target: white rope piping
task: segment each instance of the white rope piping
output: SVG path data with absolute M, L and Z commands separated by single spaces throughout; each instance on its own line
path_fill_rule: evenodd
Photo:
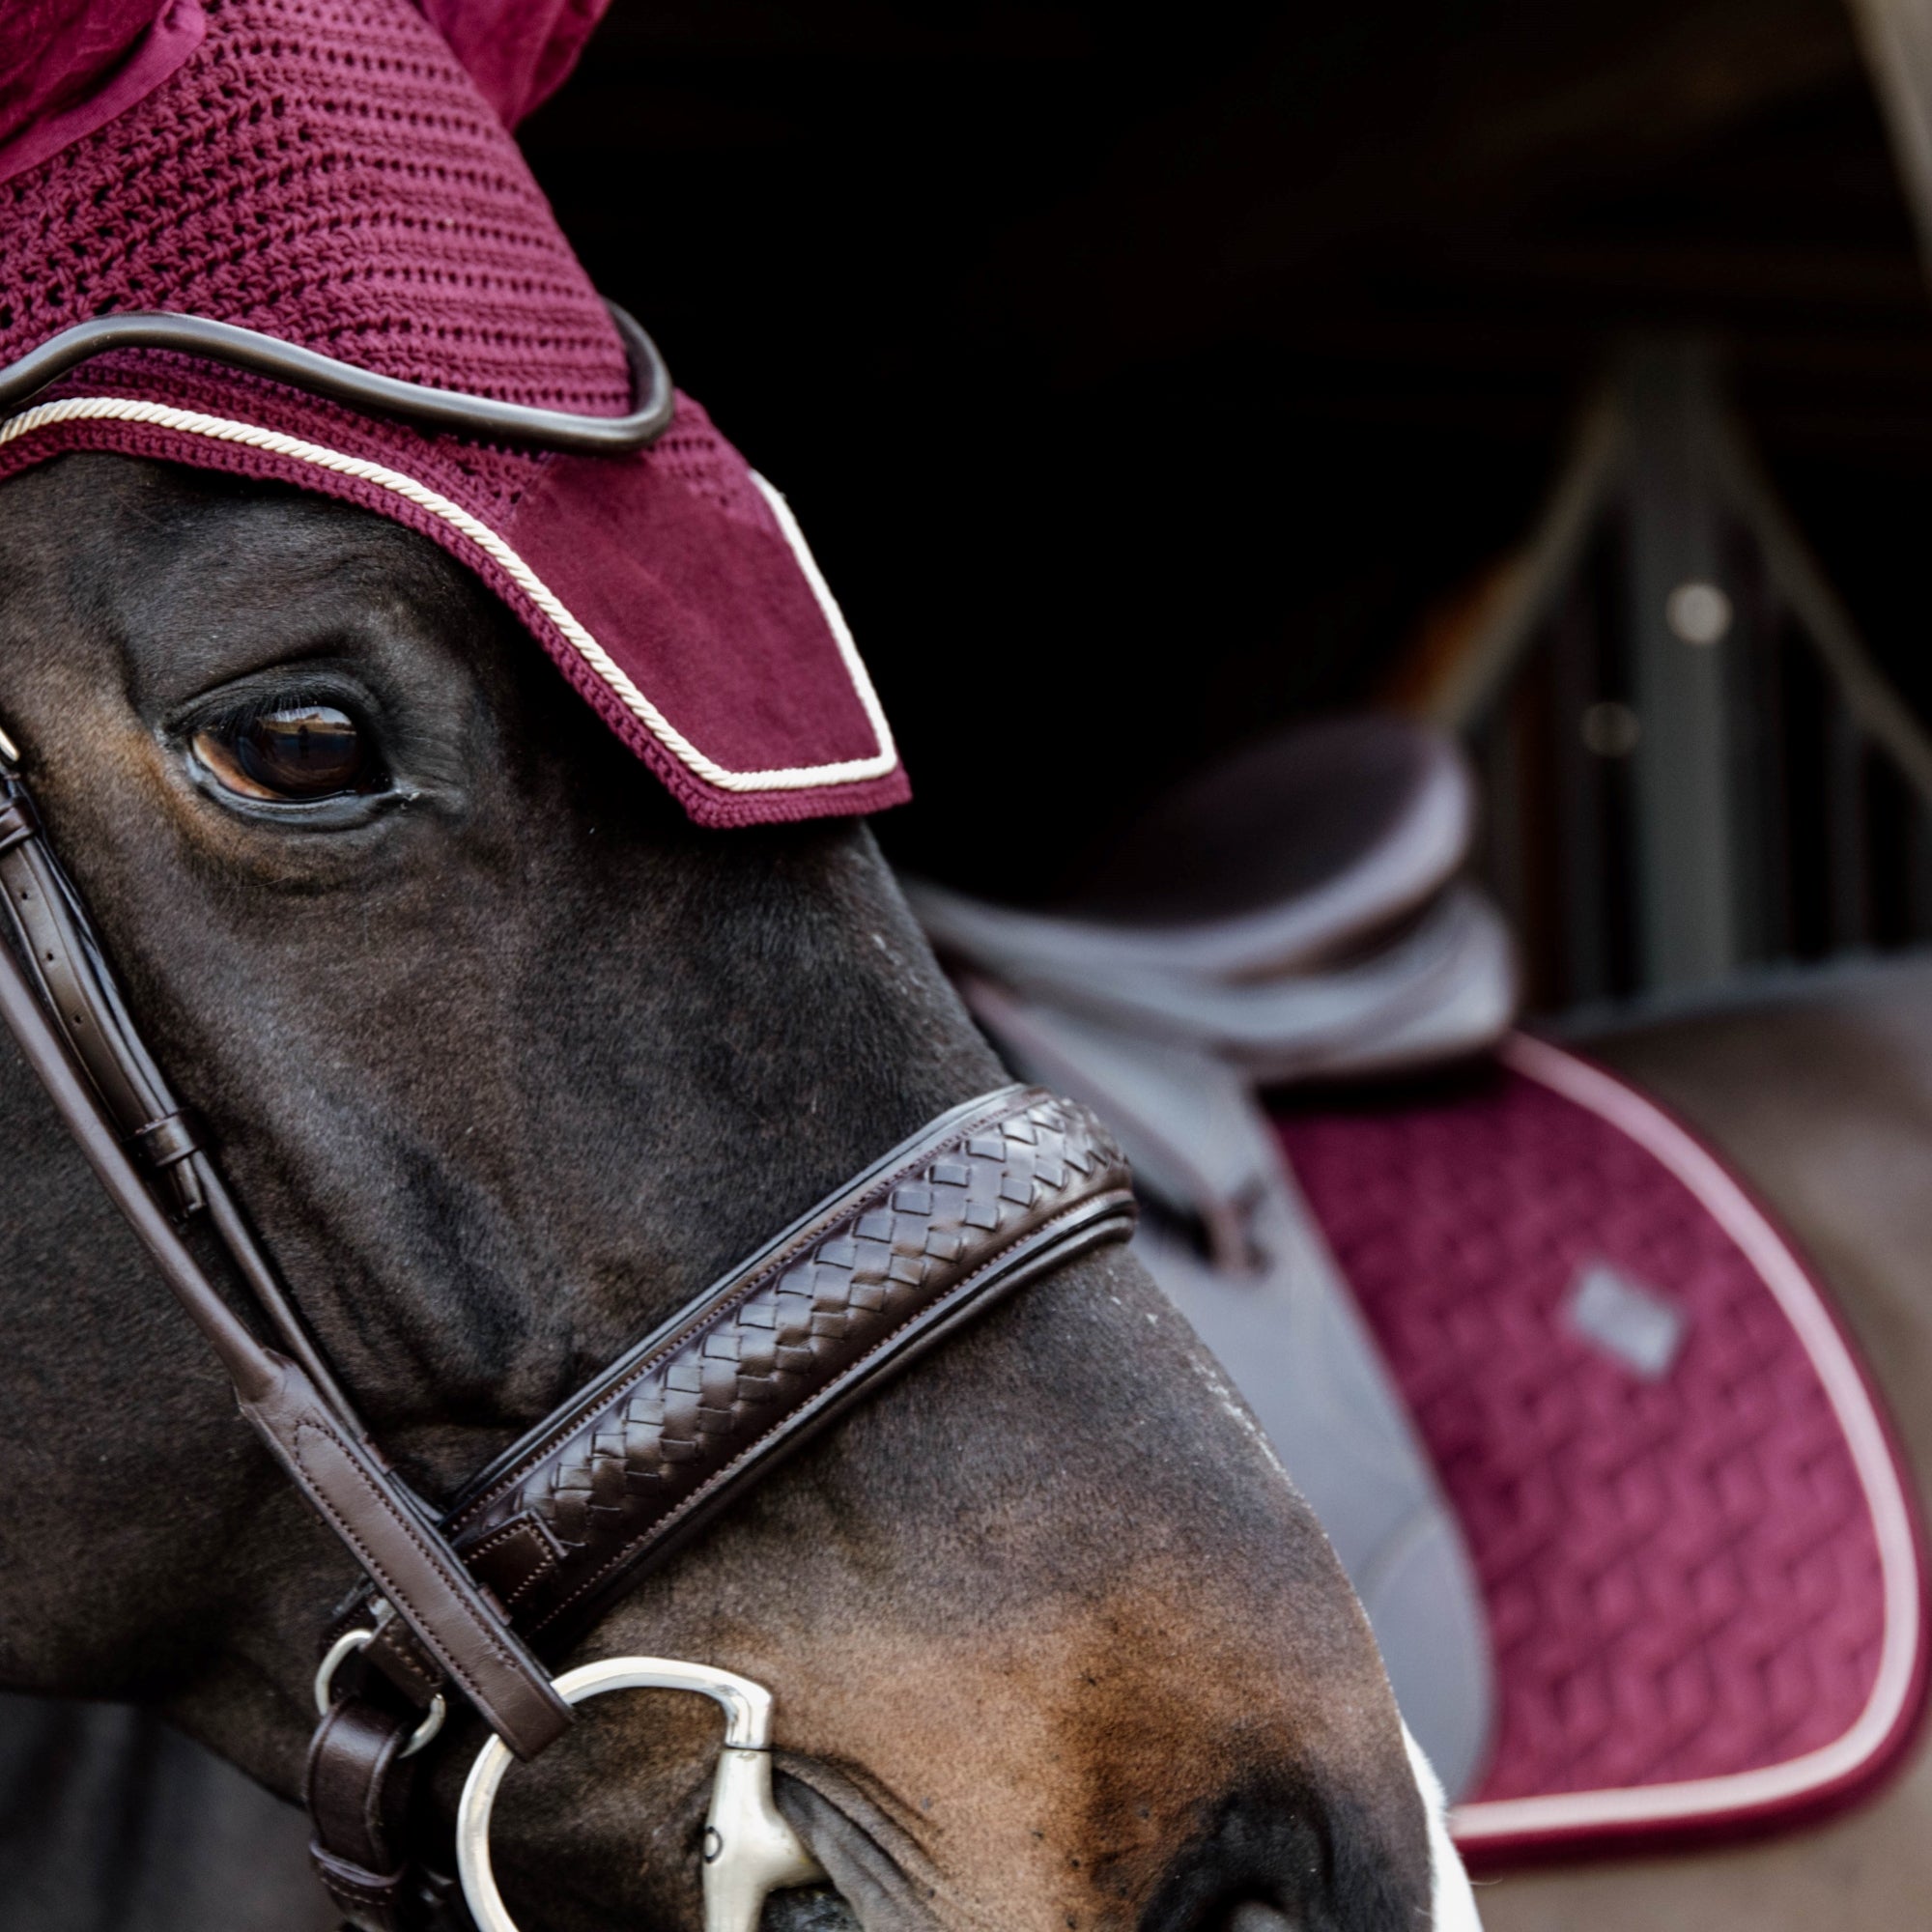
M 1749 1811 L 1829 1788 L 1857 1775 L 1893 1737 L 1907 1706 L 1917 1666 L 1920 1628 L 1918 1561 L 1912 1523 L 1886 1433 L 1835 1322 L 1782 1237 L 1719 1163 L 1673 1120 L 1617 1078 L 1546 1041 L 1517 1032 L 1497 1048 L 1502 1064 L 1614 1124 L 1664 1165 L 1695 1196 L 1744 1252 L 1788 1319 L 1818 1375 L 1841 1428 L 1866 1500 L 1880 1557 L 1885 1623 L 1878 1668 L 1863 1711 L 1836 1740 L 1776 1765 L 1679 1782 L 1463 1804 L 1451 1811 L 1450 1828 L 1459 1845 L 1618 1825 L 1645 1827 Z
M 753 771 L 732 771 L 700 752 L 650 700 L 516 552 L 487 526 L 442 495 L 399 471 L 265 428 L 146 401 L 108 397 L 76 397 L 33 407 L 0 425 L 0 447 L 43 428 L 77 420 L 123 420 L 251 447 L 376 486 L 435 516 L 482 551 L 547 617 L 590 669 L 685 767 L 715 788 L 735 792 L 795 791 L 883 778 L 898 766 L 898 754 L 880 704 L 851 635 L 783 497 L 762 477 L 753 473 L 820 607 L 879 749 L 872 756 L 814 766 Z

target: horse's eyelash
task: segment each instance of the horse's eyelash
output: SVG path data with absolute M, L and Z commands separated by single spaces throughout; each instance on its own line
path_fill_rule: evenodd
M 291 684 L 263 691 L 233 706 L 205 716 L 194 728 L 201 730 L 220 728 L 239 733 L 278 713 L 314 707 L 324 707 L 353 712 L 353 708 L 345 702 L 341 694 L 319 686 Z

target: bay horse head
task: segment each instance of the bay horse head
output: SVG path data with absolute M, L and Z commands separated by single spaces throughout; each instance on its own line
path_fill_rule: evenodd
M 13 1686 L 150 1702 L 284 1794 L 306 1781 L 330 1891 L 365 1928 L 428 1932 L 421 1849 L 447 1841 L 466 1762 L 505 1770 L 497 1861 L 525 1932 L 696 1920 L 747 1836 L 705 1805 L 744 1751 L 767 1778 L 765 1690 L 777 1696 L 781 1863 L 831 1886 L 773 1895 L 779 1921 L 880 1928 L 1412 1924 L 1452 1869 L 1358 1606 L 1254 1423 L 1119 1245 L 1074 1252 L 1090 1209 L 1126 1219 L 1125 1177 L 1092 1129 L 1046 1096 L 958 1104 L 1000 1085 L 857 819 L 906 793 L 884 717 L 784 506 L 672 391 L 647 336 L 597 298 L 509 136 L 602 11 L 434 0 L 185 0 L 0 16 L 0 47 L 28 79 L 0 101 L 0 874 L 10 914 L 0 1007 L 74 1142 L 5 1060 L 8 1455 L 0 1660 Z M 546 1673 L 626 1657 L 630 1694 L 575 1725 Z M 723 1269 L 804 1213 L 775 1276 L 706 1296 Z M 1026 838 L 1054 806 L 989 796 L 988 837 Z M 733 1717 L 721 1759 L 713 1718 L 672 1683 L 722 1690 Z M 74 1158 L 78 1144 L 141 1239 L 136 1248 Z M 864 1171 L 917 1129 L 920 1166 Z M 891 1387 L 868 1369 L 935 1345 Z M 217 1373 L 157 1274 L 223 1356 Z
M 339 502 L 118 455 L 74 453 L 0 488 L 0 711 L 156 1055 L 202 1118 L 327 1356 L 421 1494 L 444 1498 L 568 1393 L 764 1237 L 932 1115 L 1003 1077 L 937 971 L 862 822 L 697 830 L 591 715 L 477 580 L 409 529 Z M 841 1896 L 775 1894 L 767 1921 L 1068 1932 L 1426 1924 L 1446 1860 L 1365 1622 L 1323 1537 L 1237 1398 L 1125 1250 L 1083 1257 L 996 1309 L 854 1411 L 612 1606 L 559 1663 L 637 1652 L 703 1660 L 770 1686 L 779 1699 L 779 1800 Z M 284 1796 L 300 1785 L 318 1629 L 354 1582 L 353 1566 L 239 1422 L 227 1388 L 11 1052 L 0 1047 L 5 1490 L 0 1492 L 0 1660 L 12 1687 L 152 1703 Z M 717 1727 L 696 1700 L 639 1692 L 609 1703 L 506 1785 L 496 1833 L 504 1889 L 527 1932 L 699 1922 L 699 1852 Z M 422 1830 L 445 1830 L 481 1725 L 456 1717 L 436 1748 Z M 1055 809 L 1049 782 L 1035 800 L 988 793 L 987 837 L 1022 838 Z M 340 781 L 305 804 L 298 775 L 320 758 Z M 289 718 L 324 735 L 291 763 Z

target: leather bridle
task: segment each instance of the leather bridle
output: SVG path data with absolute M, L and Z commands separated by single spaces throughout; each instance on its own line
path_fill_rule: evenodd
M 675 390 L 661 354 L 647 332 L 617 303 L 605 303 L 631 364 L 632 411 L 619 417 L 580 415 L 416 384 L 382 375 L 238 325 L 170 312 L 128 311 L 97 316 L 63 330 L 0 371 L 0 417 L 14 414 L 63 375 L 94 357 L 128 350 L 165 351 L 226 364 L 364 412 L 391 415 L 427 429 L 579 454 L 621 456 L 648 446 L 668 428 L 675 411 Z
M 1129 1174 L 1116 1144 L 1090 1112 L 1037 1089 L 1009 1087 L 953 1107 L 876 1161 L 640 1341 L 440 1507 L 411 1491 L 357 1415 L 224 1180 L 203 1129 L 172 1093 L 132 1020 L 79 895 L 53 852 L 24 779 L 22 753 L 0 732 L 0 885 L 15 947 L 0 939 L 0 1013 L 91 1165 L 232 1380 L 244 1418 L 362 1569 L 364 1581 L 321 1637 L 317 1726 L 305 1782 L 318 1871 L 349 1921 L 367 1932 L 421 1932 L 454 1911 L 458 1883 L 443 1861 L 417 1858 L 410 1800 L 415 1754 L 434 1740 L 449 1699 L 467 1698 L 497 1739 L 472 1771 L 463 1876 L 489 1932 L 507 1926 L 476 1851 L 484 1763 L 536 1757 L 569 1726 L 583 1671 L 554 1684 L 547 1665 L 611 1599 L 667 1557 L 809 1435 L 997 1298 L 1133 1226 Z M 187 317 L 123 317 L 91 347 L 70 331 L 0 374 L 0 415 L 79 356 L 144 341 L 251 368 L 303 388 L 472 436 L 582 448 L 583 419 L 493 403 L 349 371 L 262 336 Z M 770 1804 L 769 1737 L 727 1730 L 706 1852 L 707 1932 L 753 1932 L 765 1889 L 812 1874 L 810 1861 Z M 639 390 L 625 434 L 602 446 L 640 448 L 669 420 L 670 381 L 634 323 L 627 332 Z M 704 1691 L 731 1705 L 745 1680 L 675 1660 L 615 1660 L 589 1668 Z

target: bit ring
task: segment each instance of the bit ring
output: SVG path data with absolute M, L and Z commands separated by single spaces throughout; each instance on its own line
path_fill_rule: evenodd
M 556 1678 L 553 1689 L 569 1704 L 620 1689 L 673 1689 L 705 1694 L 724 1707 L 727 1719 L 703 1841 L 704 1932 L 756 1932 L 764 1900 L 774 1889 L 822 1881 L 826 1875 L 772 1802 L 770 1745 L 772 1697 L 762 1686 L 724 1670 L 676 1660 L 628 1657 L 587 1664 Z M 489 1844 L 490 1813 L 512 1756 L 500 1738 L 492 1735 L 481 1747 L 465 1782 L 456 1821 L 458 1869 L 465 1896 L 479 1932 L 518 1932 L 496 1884 Z

